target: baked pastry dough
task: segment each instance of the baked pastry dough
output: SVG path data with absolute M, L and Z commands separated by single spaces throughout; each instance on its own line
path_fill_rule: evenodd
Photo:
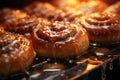
M 34 51 L 32 45 L 30 41 L 24 37 L 20 35 L 10 33 L 2 31 L 0 31 L 0 76 L 7 76 L 13 73 L 15 73 L 20 72 L 24 70 L 29 66 L 30 66 L 35 56 Z
M 75 55 L 79 55 L 83 52 L 88 49 L 89 45 L 89 43 L 88 36 L 86 32 L 81 26 L 82 25 L 72 24 L 68 22 L 62 22 L 56 21 L 54 22 L 53 22 L 49 24 L 45 24 L 39 25 L 39 27 L 33 30 L 32 34 L 32 38 L 33 46 L 36 52 L 39 55 L 44 57 L 59 58 L 67 57 Z
M 116 14 L 112 13 L 95 13 L 87 16 L 83 16 L 80 21 L 80 22 L 87 31 L 89 36 L 90 41 L 93 42 L 104 43 L 108 43 L 120 41 L 120 16 Z

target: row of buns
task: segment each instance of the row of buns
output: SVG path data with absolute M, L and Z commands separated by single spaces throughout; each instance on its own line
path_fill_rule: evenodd
M 112 5 L 110 5 L 106 3 L 101 0 L 93 0 L 87 1 L 71 2 L 64 4 L 63 4 L 62 0 L 57 1 L 53 0 L 54 1 L 50 3 L 44 2 L 35 2 L 26 6 L 22 9 L 17 9 L 5 8 L 1 9 L 0 14 L 0 24 L 1 22 L 0 29 L 0 76 L 4 76 L 8 75 L 12 73 L 18 72 L 30 66 L 36 55 L 36 54 L 42 57 L 57 58 L 61 58 L 80 55 L 84 52 L 89 48 L 89 43 L 93 42 L 96 43 L 107 43 L 107 44 L 120 41 L 120 2 L 118 2 Z

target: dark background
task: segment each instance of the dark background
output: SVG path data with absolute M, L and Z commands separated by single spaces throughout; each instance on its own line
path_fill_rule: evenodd
M 33 2 L 34 1 L 43 1 L 41 2 L 52 1 L 50 0 L 0 0 L 0 8 L 7 7 L 17 8 L 21 8 L 28 4 Z M 112 4 L 116 2 L 116 1 L 120 1 L 118 0 L 102 0 L 110 4 Z M 88 1 L 86 0 L 81 0 L 84 1 Z

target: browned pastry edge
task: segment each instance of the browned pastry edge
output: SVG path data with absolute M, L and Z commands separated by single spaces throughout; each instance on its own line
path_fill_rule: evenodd
M 32 45 L 30 41 L 24 37 L 20 35 L 9 33 L 8 32 L 0 31 L 0 76 L 6 76 L 10 75 L 14 73 L 21 72 L 28 68 L 32 63 L 33 60 L 35 56 L 34 51 Z

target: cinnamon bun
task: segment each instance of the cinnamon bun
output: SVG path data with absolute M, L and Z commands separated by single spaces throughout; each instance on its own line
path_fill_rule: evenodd
M 5 24 L 5 26 L 4 30 L 8 32 L 17 33 L 21 34 L 25 36 L 30 39 L 31 37 L 30 32 L 31 34 L 32 29 L 34 29 L 39 23 L 40 22 L 41 23 L 47 19 L 33 17 L 25 17 L 23 18 L 14 20 L 14 21 L 9 22 Z
M 34 58 L 35 55 L 34 54 L 33 48 L 31 42 L 27 39 L 24 37 L 20 35 L 10 33 L 2 31 L 0 31 L 0 76 L 7 76 L 12 74 L 15 73 L 22 71 L 24 71 L 26 67 L 27 69 L 28 67 L 32 62 Z
M 46 18 L 51 17 L 49 16 L 53 15 L 53 12 L 57 9 L 55 7 L 48 3 L 36 2 L 33 3 L 29 5 L 24 8 L 24 11 L 28 13 L 29 15 L 34 16 Z
M 83 12 L 80 11 L 72 8 L 71 11 L 69 7 L 65 7 L 65 10 L 64 8 L 58 9 L 60 8 L 55 8 L 54 6 L 49 3 L 34 2 L 33 4 L 29 5 L 26 7 L 25 7 L 24 11 L 25 9 L 25 13 L 26 12 L 30 15 L 38 17 L 47 18 L 48 20 L 55 21 L 73 21 L 75 17 L 75 16 L 79 16 L 83 15 Z
M 68 22 L 62 22 L 57 21 L 47 24 L 43 24 L 39 25 L 39 27 L 33 30 L 32 34 L 32 38 L 33 46 L 37 54 L 44 57 L 56 58 L 60 58 L 67 57 L 75 55 L 79 55 L 86 50 L 87 50 L 88 46 L 89 46 L 89 42 L 88 37 L 86 31 L 80 26 L 82 25 L 76 24 L 72 24 Z
M 68 11 L 68 9 L 59 9 L 53 12 L 53 16 L 52 14 L 48 19 L 51 21 L 65 21 L 74 22 L 74 21 L 76 17 L 80 17 L 84 15 L 85 14 L 81 11 L 76 10 L 78 11 L 74 10 L 76 9 L 71 9 L 70 11 L 70 7 Z
M 104 43 L 108 43 L 120 41 L 120 16 L 116 14 L 112 13 L 94 13 L 92 14 L 87 16 L 83 16 L 80 21 L 82 22 L 80 22 L 87 31 L 89 36 L 90 41 L 93 42 Z
M 66 21 L 73 22 L 77 19 L 76 18 L 80 17 L 79 18 L 85 15 L 86 14 L 81 11 L 72 10 L 74 11 L 73 12 L 72 11 L 66 19 L 68 20 Z
M 21 12 L 23 11 L 17 9 L 3 8 L 0 12 L 0 23 L 10 22 L 20 18 L 24 18 L 24 17 L 28 16 L 25 12 Z

